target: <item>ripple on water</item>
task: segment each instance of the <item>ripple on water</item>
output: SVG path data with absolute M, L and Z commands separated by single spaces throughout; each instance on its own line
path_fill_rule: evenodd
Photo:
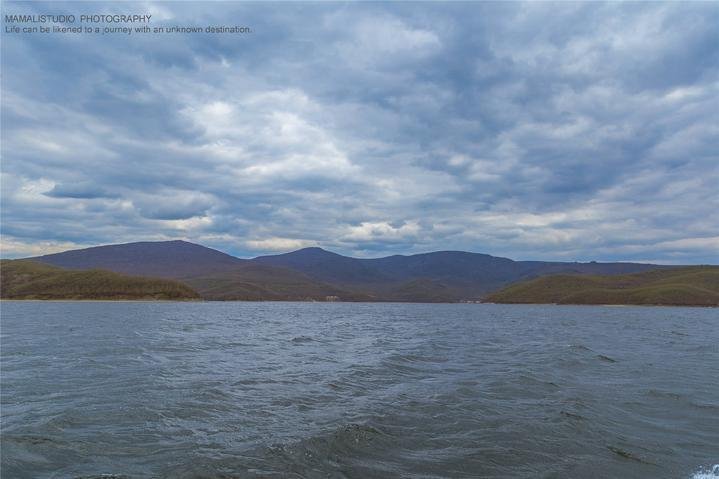
M 291 339 L 291 342 L 297 344 L 314 342 L 316 340 L 311 337 L 307 336 L 298 336 Z
M 160 304 L 67 303 L 3 304 L 1 357 L 2 365 L 2 477 L 21 479 L 84 478 L 124 479 L 345 477 L 366 478 L 598 477 L 684 479 L 719 479 L 716 453 L 719 442 L 719 384 L 706 379 L 719 375 L 719 337 L 715 310 L 686 309 L 465 305 L 254 303 Z

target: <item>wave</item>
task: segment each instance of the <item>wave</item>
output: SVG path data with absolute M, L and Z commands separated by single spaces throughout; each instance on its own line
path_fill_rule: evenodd
M 304 343 L 313 342 L 317 341 L 313 338 L 308 336 L 301 335 L 303 336 L 298 336 L 291 339 L 292 344 L 293 343 Z
M 324 457 L 329 455 L 348 454 L 357 449 L 361 449 L 388 436 L 385 432 L 366 424 L 350 423 L 339 427 L 330 433 L 316 436 L 290 444 L 276 444 L 268 447 L 268 453 L 273 456 L 283 456 L 288 459 L 301 461 L 309 457 Z
M 715 479 L 719 478 L 719 464 L 715 464 L 710 468 L 701 468 L 691 476 L 691 479 Z

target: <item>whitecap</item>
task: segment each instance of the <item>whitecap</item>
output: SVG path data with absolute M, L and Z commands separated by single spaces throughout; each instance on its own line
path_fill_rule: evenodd
M 701 468 L 691 476 L 691 479 L 715 479 L 719 478 L 719 464 L 715 464 L 710 468 Z

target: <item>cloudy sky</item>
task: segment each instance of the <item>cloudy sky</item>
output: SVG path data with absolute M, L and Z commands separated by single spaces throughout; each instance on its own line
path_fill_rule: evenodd
M 719 263 L 719 3 L 254 3 L 4 3 L 3 14 L 80 13 L 152 14 L 151 26 L 236 25 L 251 26 L 251 34 L 47 35 L 2 33 L 2 256 L 15 257 L 93 245 L 144 240 L 185 239 L 246 257 L 316 245 L 345 254 L 370 257 L 451 249 L 489 253 L 519 259 L 568 260 L 625 260 L 670 263 Z

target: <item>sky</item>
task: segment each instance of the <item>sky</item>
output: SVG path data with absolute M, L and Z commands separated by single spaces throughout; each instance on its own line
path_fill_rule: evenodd
M 247 25 L 248 34 L 2 34 L 1 255 L 9 259 L 109 243 L 185 239 L 245 258 L 317 246 L 347 255 L 370 257 L 444 250 L 473 251 L 524 260 L 635 261 L 672 264 L 719 263 L 719 2 L 625 3 L 429 3 L 233 3 L 213 2 L 3 3 L 3 14 L 152 14 L 149 26 Z

